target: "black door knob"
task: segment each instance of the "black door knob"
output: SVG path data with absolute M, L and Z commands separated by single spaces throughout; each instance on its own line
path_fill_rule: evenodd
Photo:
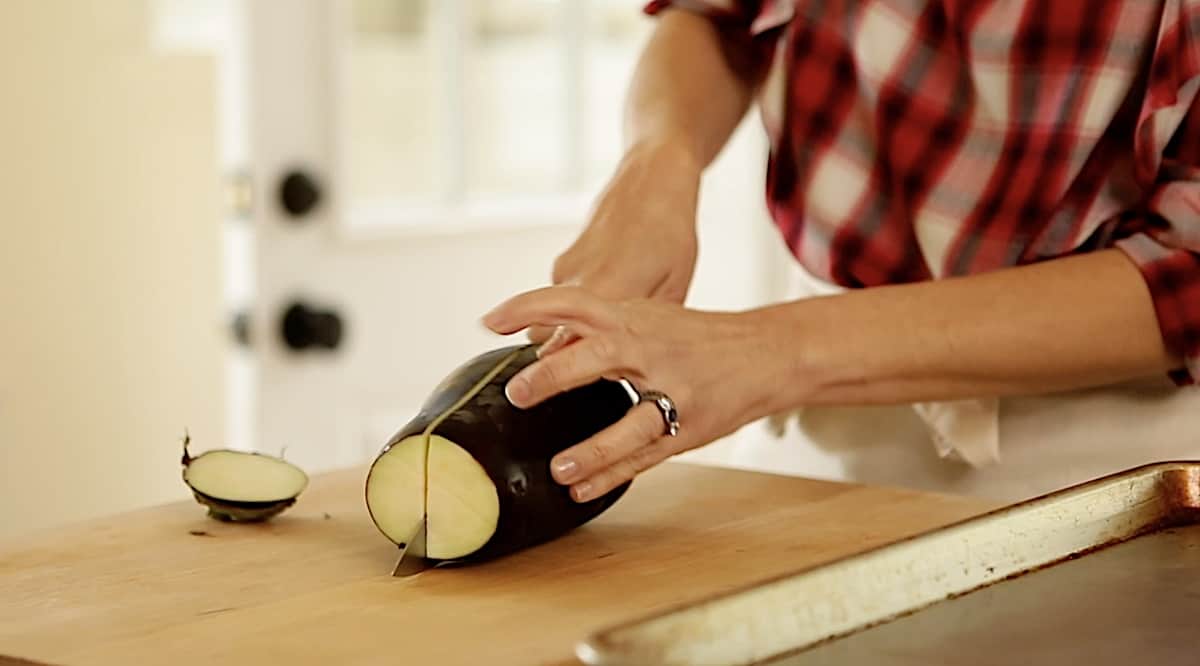
M 339 346 L 343 337 L 343 322 L 336 312 L 318 310 L 298 301 L 289 306 L 283 314 L 281 325 L 281 334 L 286 345 L 291 349 L 297 351 L 316 348 L 332 350 Z
M 280 202 L 285 211 L 293 217 L 301 217 L 310 212 L 320 202 L 321 192 L 318 183 L 307 173 L 298 170 L 287 173 L 281 181 L 279 192 Z

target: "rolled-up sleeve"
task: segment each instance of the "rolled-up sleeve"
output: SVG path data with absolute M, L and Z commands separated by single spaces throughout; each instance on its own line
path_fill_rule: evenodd
M 1200 0 L 1166 0 L 1143 105 L 1134 140 L 1136 177 L 1147 193 L 1137 220 L 1138 230 L 1115 242 L 1137 265 L 1149 289 L 1165 345 L 1172 353 L 1182 358 L 1185 364 L 1171 375 L 1179 385 L 1200 383 L 1200 95 Z
M 1172 378 L 1178 385 L 1191 385 L 1200 380 L 1200 256 L 1195 252 L 1170 248 L 1144 235 L 1137 235 L 1119 242 L 1120 247 L 1137 262 L 1150 289 L 1160 329 L 1167 348 L 1184 359 L 1185 365 L 1171 373 Z
M 1147 229 L 1115 243 L 1136 263 L 1149 289 L 1165 347 L 1184 361 L 1184 366 L 1170 374 L 1173 380 L 1182 386 L 1200 382 L 1200 169 L 1196 169 L 1192 180 L 1175 182 L 1164 186 L 1154 195 L 1150 220 L 1141 220 Z

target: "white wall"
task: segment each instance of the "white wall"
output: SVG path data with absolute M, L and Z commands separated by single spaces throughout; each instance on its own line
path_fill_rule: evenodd
M 67 0 L 11 0 L 0 4 L 0 76 L 6 96 L 0 107 L 0 203 L 0 314 L 0 537 L 188 495 L 179 477 L 179 437 L 187 426 L 201 448 L 216 444 L 222 434 L 221 365 L 224 332 L 220 318 L 219 196 L 216 159 L 212 68 L 205 59 L 157 57 L 146 52 L 147 16 L 142 3 L 131 0 L 84 3 Z

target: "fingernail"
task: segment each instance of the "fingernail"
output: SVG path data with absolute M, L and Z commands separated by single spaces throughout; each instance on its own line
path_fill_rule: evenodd
M 552 472 L 556 480 L 560 482 L 568 482 L 578 467 L 577 463 L 573 460 L 569 458 L 564 458 L 553 463 Z
M 586 481 L 576 485 L 572 488 L 576 501 L 581 502 L 587 501 L 591 499 L 592 487 L 591 483 Z
M 509 401 L 515 406 L 520 407 L 528 400 L 530 391 L 528 382 L 525 378 L 518 376 L 509 381 L 505 387 L 505 394 Z

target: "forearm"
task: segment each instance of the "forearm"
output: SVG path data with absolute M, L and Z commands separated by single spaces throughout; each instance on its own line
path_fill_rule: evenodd
M 1100 385 L 1168 371 L 1180 363 L 1163 345 L 1150 295 L 1136 267 L 1117 250 L 1111 250 L 974 276 L 861 290 L 764 309 L 752 314 L 773 331 L 775 352 L 788 360 L 786 369 L 775 378 L 780 402 L 768 409 L 784 409 L 805 404 L 877 404 L 1048 392 Z
M 752 99 L 753 83 L 750 76 L 735 69 L 724 55 L 723 38 L 710 20 L 683 10 L 670 10 L 662 15 L 636 66 L 625 102 L 625 137 L 627 150 L 648 146 L 677 148 L 700 169 L 707 166 L 721 150 L 745 114 Z

